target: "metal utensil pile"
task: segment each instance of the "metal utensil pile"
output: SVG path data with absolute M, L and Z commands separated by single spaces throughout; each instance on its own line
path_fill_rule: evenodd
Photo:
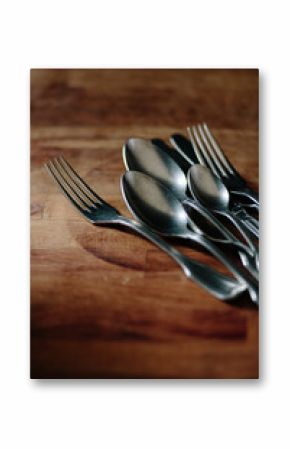
M 258 287 L 259 267 L 258 240 L 259 236 L 258 219 L 259 203 L 257 194 L 249 186 L 228 160 L 206 124 L 201 124 L 188 129 L 190 140 L 179 134 L 170 136 L 171 147 L 158 139 L 148 140 L 141 138 L 131 138 L 123 145 L 123 160 L 127 171 L 121 176 L 121 190 L 124 201 L 137 221 L 124 217 L 92 190 L 63 157 L 56 158 L 45 165 L 64 194 L 86 219 L 95 224 L 117 224 L 132 229 L 149 239 L 176 261 L 189 279 L 196 282 L 220 300 L 234 299 L 247 290 L 252 301 L 258 305 L 259 301 Z M 208 252 L 225 266 L 232 276 L 228 276 L 201 262 L 184 256 L 163 238 L 177 237 L 192 242 Z

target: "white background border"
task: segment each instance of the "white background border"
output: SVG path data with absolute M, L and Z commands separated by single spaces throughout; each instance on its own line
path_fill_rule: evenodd
M 245 0 L 241 2 L 225 1 L 135 1 L 19 1 L 11 0 L 0 5 L 0 29 L 1 63 L 0 104 L 1 204 L 1 312 L 0 316 L 1 348 L 1 419 L 0 446 L 5 449 L 27 447 L 33 449 L 105 447 L 119 448 L 184 447 L 236 449 L 262 446 L 289 447 L 289 328 L 289 265 L 286 258 L 289 251 L 289 220 L 286 216 L 289 205 L 289 165 L 290 143 L 287 135 L 289 119 L 289 18 L 286 1 L 262 2 Z M 29 71 L 30 67 L 251 67 L 260 69 L 260 134 L 262 219 L 261 358 L 261 381 L 58 381 L 42 382 L 29 380 L 29 85 Z

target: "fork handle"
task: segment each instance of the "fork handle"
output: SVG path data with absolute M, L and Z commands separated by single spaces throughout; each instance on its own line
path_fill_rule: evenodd
M 244 187 L 243 190 L 236 191 L 234 190 L 235 189 L 231 190 L 231 193 L 236 194 L 240 196 L 244 196 L 248 198 L 254 202 L 257 206 L 259 209 L 259 199 L 258 194 L 251 189 L 247 187 Z
M 239 203 L 236 203 L 231 209 L 231 211 L 246 227 L 255 237 L 259 238 L 259 221 L 248 213 Z
M 248 274 L 241 271 L 239 267 L 228 258 L 215 244 L 208 239 L 192 231 L 188 231 L 183 237 L 195 242 L 199 244 L 207 250 L 216 258 L 225 265 L 240 282 L 246 283 L 248 289 L 251 297 L 254 302 L 258 304 L 258 281 L 251 278 Z
M 258 255 L 258 250 L 254 243 L 253 242 L 252 237 L 249 231 L 246 227 L 244 223 L 232 212 L 228 212 L 221 210 L 217 210 L 216 212 L 227 217 L 234 225 L 237 229 L 242 235 L 256 256 L 257 253 Z
M 255 219 L 252 217 L 250 217 L 243 220 L 244 225 L 246 226 L 248 230 L 250 230 L 253 235 L 257 238 L 259 238 L 259 229 L 256 224 Z
M 247 229 L 258 239 L 259 237 L 259 229 L 257 229 L 257 227 L 249 220 L 244 220 L 243 222 Z
M 234 298 L 249 287 L 244 282 L 238 281 L 228 276 L 222 274 L 205 264 L 190 259 L 182 254 L 144 224 L 122 216 L 120 216 L 117 223 L 123 226 L 128 227 L 152 242 L 174 259 L 184 272 L 186 276 L 204 288 L 217 298 L 223 300 Z
M 227 241 L 238 249 L 242 250 L 246 255 L 252 257 L 253 253 L 249 246 L 242 242 L 233 235 L 224 225 L 211 211 L 195 200 L 186 198 L 183 203 L 202 214 L 224 237 Z M 205 233 L 200 229 L 202 235 Z M 209 238 L 208 236 L 205 237 Z

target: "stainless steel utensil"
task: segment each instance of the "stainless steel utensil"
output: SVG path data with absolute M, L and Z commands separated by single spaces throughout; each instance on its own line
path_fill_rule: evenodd
M 239 178 L 239 174 L 233 172 L 233 169 L 229 162 L 226 158 L 221 148 L 210 132 L 206 124 L 203 124 L 187 128 L 195 153 L 201 164 L 207 166 L 212 171 L 215 176 L 222 178 L 224 184 L 232 189 L 232 194 L 238 194 L 239 196 L 243 194 L 233 190 L 233 186 L 241 186 L 242 181 Z M 255 231 L 255 235 L 259 237 L 259 222 L 255 218 L 248 214 L 240 202 L 236 200 L 232 209 L 234 213 L 242 219 L 251 232 Z M 253 198 L 250 200 L 258 209 L 259 205 L 258 200 L 256 195 L 256 201 L 253 202 Z
M 213 236 L 207 233 L 196 222 L 192 216 L 190 223 L 195 231 L 214 241 L 229 244 L 240 251 L 240 257 L 244 266 L 246 266 L 257 279 L 258 273 L 255 267 L 255 263 L 253 247 L 249 247 L 237 239 L 215 216 L 200 203 L 198 198 L 194 200 L 186 196 L 187 182 L 186 176 L 177 163 L 171 158 L 170 154 L 153 144 L 148 140 L 140 138 L 130 138 L 123 147 L 123 160 L 127 169 L 139 171 L 147 174 L 162 182 L 166 186 L 184 203 L 194 209 L 195 213 L 200 214 L 208 220 L 214 228 L 218 230 L 220 237 Z
M 205 145 L 195 131 L 189 130 L 191 142 L 183 136 L 179 134 L 175 134 L 170 137 L 170 142 L 176 151 L 183 157 L 187 164 L 192 165 L 198 163 L 203 163 L 201 164 L 210 167 L 205 156 L 203 159 L 201 152 L 200 147 L 201 146 L 204 152 L 210 152 L 206 149 Z M 231 197 L 233 205 L 232 211 L 242 220 L 245 225 L 252 233 L 255 237 L 259 236 L 258 222 L 246 209 L 250 210 L 252 208 L 257 206 L 257 204 L 252 202 L 252 200 L 248 199 L 248 204 L 244 204 L 240 202 L 241 197 L 237 197 L 237 192 L 231 192 Z M 226 186 L 228 186 L 228 177 L 220 176 Z M 213 172 L 217 174 L 217 171 Z
M 247 286 L 245 282 L 239 282 L 232 278 L 224 275 L 206 265 L 188 258 L 183 255 L 167 243 L 147 226 L 136 222 L 121 215 L 117 210 L 107 203 L 95 192 L 89 186 L 62 156 L 46 163 L 46 167 L 49 173 L 57 184 L 61 191 L 75 208 L 90 222 L 97 225 L 101 224 L 116 225 L 121 225 L 135 231 L 155 244 L 176 261 L 182 269 L 187 277 L 207 290 L 217 298 L 223 300 L 235 298 L 245 290 Z
M 244 237 L 248 244 L 255 254 L 257 254 L 257 249 L 252 240 L 251 236 L 241 220 L 232 212 L 229 206 L 230 200 L 230 195 L 222 180 L 214 176 L 212 172 L 206 167 L 199 164 L 195 164 L 190 169 L 188 173 L 188 184 L 193 195 L 196 198 L 206 207 L 213 211 L 218 212 L 222 215 L 226 216 L 236 227 Z
M 216 176 L 220 177 L 230 192 L 243 196 L 249 199 L 259 206 L 259 201 L 257 193 L 252 190 L 248 185 L 246 181 L 237 171 L 226 156 L 218 142 L 211 132 L 206 123 L 203 123 L 187 129 L 191 138 L 194 136 L 193 145 L 198 143 L 196 156 L 201 164 L 203 159 L 203 164 L 208 166 Z
M 144 173 L 135 171 L 128 171 L 121 177 L 121 188 L 124 199 L 129 209 L 133 214 L 137 218 L 160 234 L 169 237 L 177 237 L 190 240 L 198 244 L 210 252 L 216 258 L 222 262 L 234 275 L 239 281 L 247 284 L 249 292 L 253 301 L 258 304 L 258 285 L 249 275 L 243 272 L 210 240 L 188 228 L 189 218 L 180 200 L 175 196 L 173 192 L 162 183 Z

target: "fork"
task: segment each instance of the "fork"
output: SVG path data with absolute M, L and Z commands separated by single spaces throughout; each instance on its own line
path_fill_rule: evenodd
M 182 157 L 184 161 L 187 165 L 187 171 L 193 164 L 199 164 L 200 162 L 196 155 L 192 145 L 191 141 L 186 138 L 180 134 L 174 134 L 170 136 L 169 140 L 171 144 L 178 154 Z M 240 205 L 236 205 L 236 207 L 242 216 L 237 218 L 241 218 L 244 224 L 251 232 L 256 237 L 258 237 L 258 222 L 249 215 L 246 215 L 246 211 Z M 243 205 L 248 208 L 256 205 L 253 203 L 250 205 Z M 256 221 L 253 224 L 249 219 Z
M 259 207 L 259 201 L 258 194 L 251 189 L 244 178 L 240 175 L 228 159 L 215 137 L 214 137 L 206 123 L 203 123 L 191 128 L 193 130 L 198 130 L 201 138 L 208 151 L 208 156 L 210 153 L 212 164 L 211 170 L 216 169 L 216 176 L 220 177 L 223 181 L 230 192 L 239 195 L 245 196 L 251 200 L 255 204 Z
M 214 175 L 220 178 L 231 193 L 241 195 L 245 195 L 246 189 L 247 190 L 252 192 L 254 196 L 251 197 L 251 201 L 254 206 L 258 208 L 259 205 L 257 197 L 251 189 L 247 186 L 246 182 L 238 173 L 230 163 L 224 154 L 221 148 L 205 123 L 188 128 L 189 136 L 195 153 L 198 160 L 201 164 L 207 166 L 212 171 Z M 257 237 L 259 236 L 259 225 L 257 220 L 246 212 L 240 202 L 235 201 L 232 210 L 245 224 L 252 233 Z M 249 199 L 249 194 L 246 195 Z
M 223 274 L 204 264 L 188 258 L 182 254 L 155 233 L 147 226 L 121 215 L 119 211 L 106 202 L 84 181 L 64 158 L 61 156 L 53 160 L 48 161 L 45 165 L 49 173 L 62 192 L 77 210 L 90 222 L 97 225 L 105 224 L 110 225 L 120 225 L 131 229 L 148 239 L 169 255 L 180 265 L 186 276 L 207 290 L 216 297 L 221 300 L 225 300 L 234 298 L 247 289 L 246 283 L 241 282 Z

